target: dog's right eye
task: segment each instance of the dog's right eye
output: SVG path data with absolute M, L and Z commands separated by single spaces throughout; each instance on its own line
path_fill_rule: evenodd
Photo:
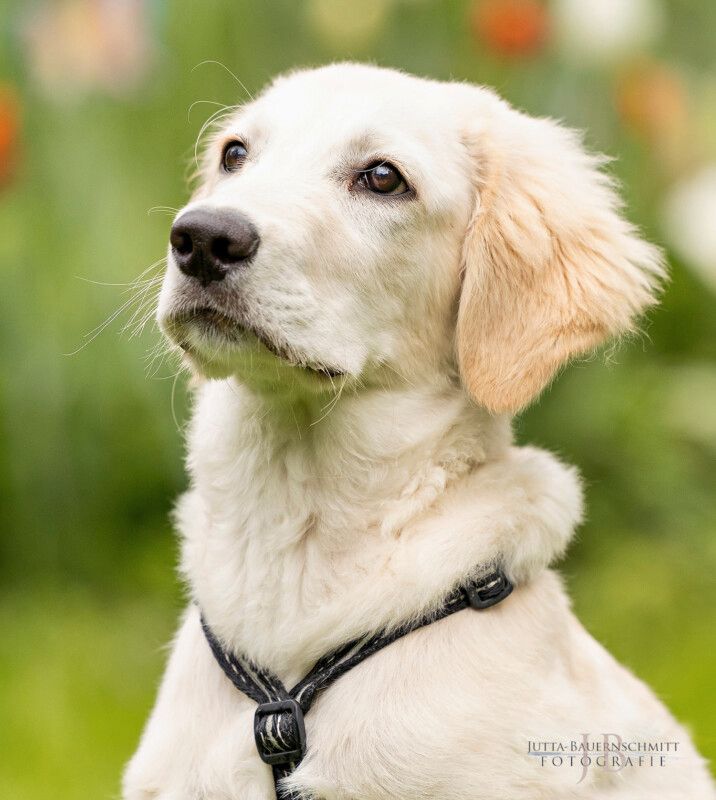
M 242 142 L 236 141 L 230 141 L 225 145 L 222 156 L 222 169 L 226 172 L 233 172 L 239 169 L 244 162 L 248 154 L 246 147 Z

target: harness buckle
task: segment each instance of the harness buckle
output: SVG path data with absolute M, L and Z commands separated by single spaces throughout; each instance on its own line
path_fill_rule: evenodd
M 502 570 L 497 570 L 484 577 L 467 583 L 463 588 L 470 607 L 480 610 L 493 606 L 505 599 L 512 591 L 514 587 Z
M 257 706 L 254 718 L 254 737 L 260 758 L 267 764 L 285 764 L 301 761 L 306 752 L 306 737 L 303 711 L 296 700 L 289 698 L 275 702 L 263 703 Z M 280 718 L 276 719 L 273 730 L 268 727 L 271 723 L 267 716 L 289 714 L 290 730 L 280 725 Z

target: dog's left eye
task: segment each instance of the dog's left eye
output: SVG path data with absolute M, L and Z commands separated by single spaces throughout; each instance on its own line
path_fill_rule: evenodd
M 231 141 L 225 145 L 222 156 L 222 167 L 225 172 L 233 172 L 240 168 L 246 159 L 248 153 L 244 143 L 237 141 Z
M 398 169 L 388 162 L 381 162 L 361 171 L 358 181 L 363 186 L 376 194 L 389 195 L 398 195 L 406 193 L 409 189 L 406 181 Z

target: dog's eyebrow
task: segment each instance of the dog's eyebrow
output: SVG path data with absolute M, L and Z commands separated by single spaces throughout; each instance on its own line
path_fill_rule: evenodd
M 346 152 L 353 154 L 358 153 L 363 156 L 367 151 L 385 147 L 385 137 L 381 136 L 378 132 L 371 130 L 367 130 L 352 137 L 346 144 Z
M 363 161 L 368 158 L 388 161 L 395 164 L 398 168 L 407 172 L 414 173 L 413 167 L 402 153 L 403 147 L 398 153 L 398 147 L 395 142 L 395 138 L 375 130 L 368 129 L 351 137 L 343 147 L 343 168 L 355 168 L 358 162 Z
M 331 168 L 330 173 L 334 179 L 341 181 L 349 180 L 358 171 L 374 166 L 376 162 L 389 162 L 397 167 L 413 190 L 412 195 L 415 199 L 421 196 L 421 178 L 419 169 L 417 169 L 415 160 L 404 156 L 405 147 L 400 147 L 394 137 L 373 129 L 367 129 L 350 137 L 343 146 L 339 161 Z

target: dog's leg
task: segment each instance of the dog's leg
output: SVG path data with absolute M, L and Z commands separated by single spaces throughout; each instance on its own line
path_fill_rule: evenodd
M 215 800 L 236 796 L 246 800 L 276 800 L 271 774 L 256 757 L 253 736 L 253 704 L 234 689 L 217 667 L 202 633 L 197 609 L 192 606 L 186 614 L 177 634 L 155 706 L 144 732 L 138 749 L 126 768 L 123 781 L 123 800 Z

